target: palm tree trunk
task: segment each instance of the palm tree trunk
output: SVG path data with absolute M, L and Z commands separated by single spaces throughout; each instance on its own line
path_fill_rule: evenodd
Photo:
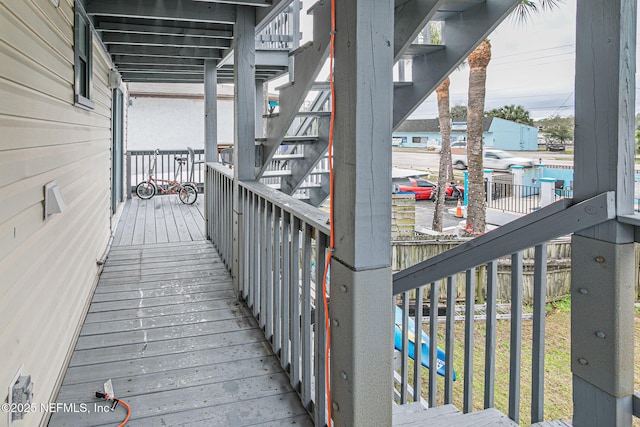
M 446 185 L 447 181 L 453 178 L 451 157 L 450 140 L 451 129 L 450 110 L 450 102 L 449 89 L 450 81 L 448 77 L 436 88 L 439 116 L 439 122 L 441 137 L 441 147 L 437 185 L 437 189 L 432 228 L 435 231 L 442 232 L 442 227 L 445 197 L 446 193 Z
M 483 125 L 486 79 L 486 69 L 491 58 L 491 46 L 488 40 L 484 40 L 469 56 L 468 61 L 470 67 L 469 84 L 469 93 L 467 127 L 468 188 L 467 222 L 474 232 L 484 232 L 486 225 L 486 215 L 484 203 L 486 199 L 485 192 L 483 170 Z

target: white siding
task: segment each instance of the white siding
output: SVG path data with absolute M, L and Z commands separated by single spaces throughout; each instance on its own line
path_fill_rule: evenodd
M 24 363 L 24 373 L 32 375 L 36 404 L 53 401 L 53 394 L 92 292 L 98 270 L 96 262 L 106 248 L 110 231 L 110 199 L 111 93 L 107 86 L 109 67 L 108 60 L 94 38 L 93 91 L 94 111 L 87 111 L 74 106 L 73 35 L 73 0 L 61 0 L 57 9 L 47 0 L 3 0 L 0 4 L 0 388 L 0 401 L 5 401 L 8 384 L 20 366 Z M 44 184 L 57 180 L 67 204 L 67 209 L 45 221 L 43 217 Z M 28 414 L 20 426 L 38 425 L 45 414 Z M 0 427 L 7 424 L 6 414 L 0 412 Z

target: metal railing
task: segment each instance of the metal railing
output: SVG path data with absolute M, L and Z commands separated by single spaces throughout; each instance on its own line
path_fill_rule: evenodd
M 507 183 L 492 182 L 491 185 L 492 192 L 491 197 L 487 204 L 487 207 L 505 211 L 526 214 L 540 208 L 540 188 L 533 186 L 518 185 Z
M 207 231 L 229 269 L 233 253 L 232 241 L 235 236 L 238 265 L 238 290 L 258 321 L 282 366 L 288 373 L 291 384 L 298 393 L 304 406 L 312 416 L 316 425 L 326 425 L 325 350 L 324 307 L 322 301 L 322 283 L 327 249 L 329 243 L 327 222 L 328 214 L 256 181 L 243 181 L 238 183 L 239 193 L 238 206 L 241 213 L 238 218 L 237 236 L 233 234 L 232 206 L 234 197 L 233 180 L 229 170 L 220 164 L 207 163 Z
M 201 163 L 204 159 L 204 149 L 200 149 L 194 150 L 194 162 L 191 161 L 188 150 L 175 149 L 177 150 L 159 150 L 157 160 L 157 168 L 155 172 L 156 177 L 162 179 L 174 179 L 177 166 L 176 157 L 182 157 L 188 159 L 187 163 L 183 166 L 181 172 L 177 175 L 177 180 L 181 182 L 192 182 L 197 185 L 199 191 L 203 191 L 204 179 L 204 168 Z M 126 167 L 127 181 L 129 184 L 127 187 L 127 198 L 131 198 L 137 185 L 148 178 L 149 168 L 153 160 L 154 150 L 133 150 L 125 152 L 127 161 Z
M 547 242 L 556 237 L 590 227 L 614 217 L 614 213 L 604 205 L 613 198 L 613 194 L 605 193 L 592 199 L 573 205 L 570 199 L 561 200 L 437 256 L 394 274 L 394 294 L 403 310 L 403 316 L 399 326 L 402 331 L 402 353 L 399 379 L 398 402 L 403 404 L 408 402 L 408 389 L 415 396 L 425 396 L 430 407 L 454 402 L 454 322 L 457 286 L 465 286 L 464 349 L 462 369 L 456 372 L 457 380 L 462 382 L 461 400 L 463 412 L 472 412 L 479 407 L 495 408 L 496 387 L 508 387 L 508 408 L 502 408 L 513 421 L 520 422 L 521 397 L 523 384 L 521 379 L 523 291 L 523 250 L 534 247 L 534 279 L 531 375 L 527 377 L 527 386 L 531 389 L 530 423 L 542 422 L 544 415 L 544 375 Z M 496 384 L 496 335 L 497 274 L 499 259 L 506 256 L 511 257 L 511 314 L 509 348 L 508 384 Z M 424 298 L 428 292 L 429 314 L 429 352 L 424 354 L 420 345 L 414 353 L 413 380 L 409 380 L 409 336 L 406 332 L 410 327 L 409 306 L 410 291 L 415 299 L 414 331 L 422 331 Z M 483 349 L 474 345 L 475 333 L 476 281 L 481 281 L 486 290 L 486 323 Z M 438 313 L 443 307 L 446 314 L 443 349 L 445 355 L 438 357 L 437 348 L 439 344 Z M 421 361 L 426 358 L 429 366 L 443 365 L 440 370 L 445 382 L 436 382 L 436 373 L 431 368 L 425 381 Z M 482 396 L 474 396 L 474 382 L 479 380 L 483 385 Z M 475 373 L 474 363 L 484 357 L 483 373 Z M 465 284 L 456 283 L 456 274 L 465 273 Z M 592 218 L 583 213 L 586 208 L 595 214 Z

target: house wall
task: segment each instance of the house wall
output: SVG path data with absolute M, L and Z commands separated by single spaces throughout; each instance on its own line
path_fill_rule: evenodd
M 129 109 L 130 120 L 128 145 L 130 150 L 152 150 L 157 148 L 163 150 L 184 149 L 188 146 L 197 149 L 204 149 L 204 108 L 203 85 L 187 85 L 192 88 L 193 93 L 188 93 L 184 85 L 166 84 L 162 86 L 146 84 L 134 84 L 129 84 L 131 92 L 131 105 Z M 233 92 L 228 85 L 223 86 L 218 85 L 218 144 L 232 144 L 234 140 L 234 125 Z
M 538 140 L 538 129 L 534 127 L 521 124 L 498 118 L 493 118 L 489 130 L 493 138 L 493 147 L 499 149 L 517 151 L 536 151 Z M 486 145 L 490 146 L 489 141 L 485 141 Z
M 110 234 L 110 200 L 111 92 L 108 87 L 109 60 L 93 37 L 93 100 L 96 106 L 91 112 L 74 106 L 73 0 L 61 0 L 57 8 L 48 0 L 6 0 L 0 7 L 0 143 L 0 326 L 0 400 L 5 401 L 9 384 L 22 364 L 34 383 L 34 403 L 54 402 L 54 393 L 88 304 L 98 273 L 96 262 L 104 253 Z M 67 205 L 66 209 L 44 221 L 43 216 L 44 185 L 54 180 L 59 184 Z M 27 415 L 20 426 L 38 425 L 46 414 L 35 412 Z M 0 426 L 8 425 L 7 413 L 0 413 Z

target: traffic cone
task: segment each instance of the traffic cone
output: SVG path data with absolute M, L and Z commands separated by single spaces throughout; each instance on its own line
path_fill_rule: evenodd
M 461 201 L 459 198 L 458 201 L 455 213 L 455 217 L 458 218 L 463 218 L 463 215 Z

